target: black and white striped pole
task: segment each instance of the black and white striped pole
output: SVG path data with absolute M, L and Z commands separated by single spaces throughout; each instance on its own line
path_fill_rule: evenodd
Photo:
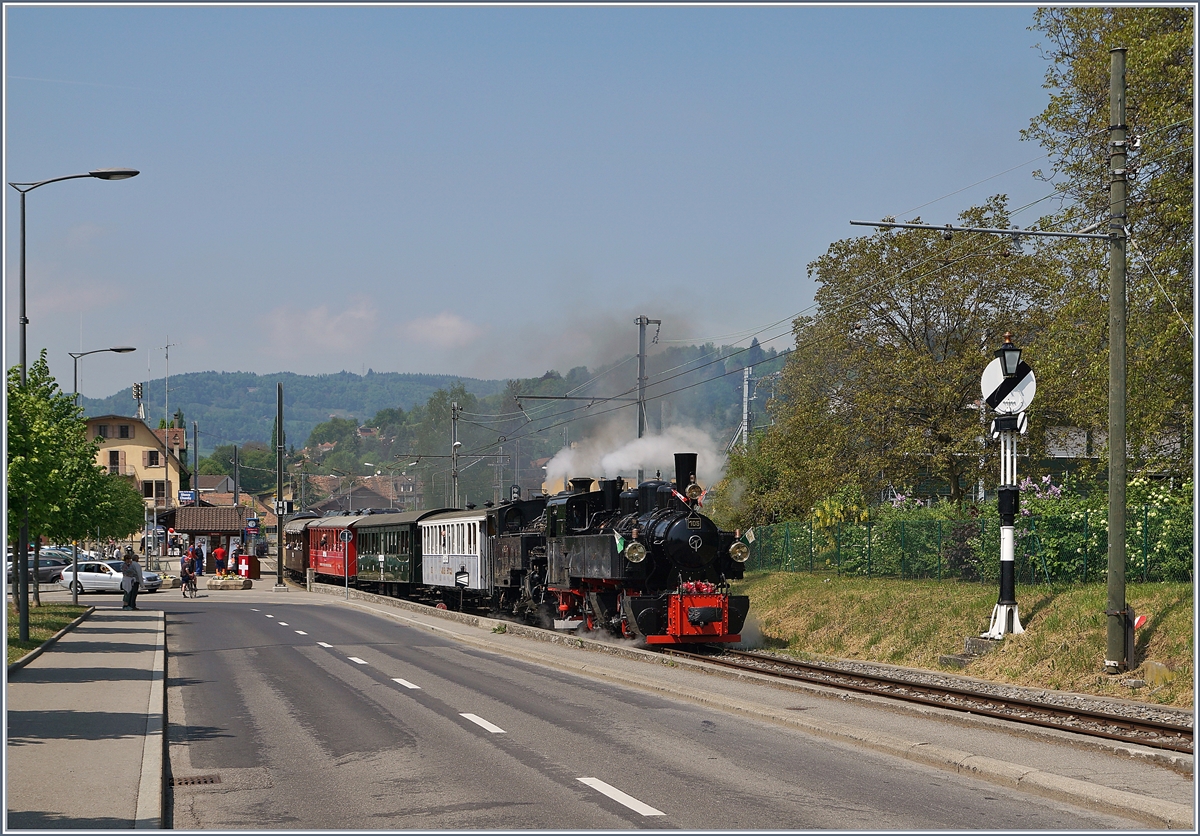
M 1006 332 L 1004 345 L 995 352 L 997 356 L 984 371 L 981 382 L 981 391 L 987 405 L 997 413 L 991 428 L 993 437 L 1001 442 L 1001 467 L 998 500 L 1000 520 L 1000 591 L 988 631 L 982 634 L 982 638 L 1001 639 L 1008 633 L 1023 634 L 1015 595 L 1015 519 L 1019 509 L 1019 487 L 1017 481 L 1017 439 L 1026 429 L 1025 409 L 1032 400 L 1036 389 L 1036 382 L 1031 368 L 1020 359 L 1021 350 L 1012 343 L 1012 334 Z

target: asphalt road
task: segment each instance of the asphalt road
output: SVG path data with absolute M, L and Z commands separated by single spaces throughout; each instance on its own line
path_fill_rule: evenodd
M 343 829 L 746 830 L 871 829 L 1127 830 L 1141 825 L 760 722 L 614 684 L 606 684 L 479 650 L 317 596 L 252 591 L 183 601 L 177 590 L 165 590 L 141 602 L 167 611 L 171 821 L 176 829 Z

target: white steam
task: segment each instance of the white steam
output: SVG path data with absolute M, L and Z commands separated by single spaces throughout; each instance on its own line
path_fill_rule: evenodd
M 546 466 L 546 489 L 553 493 L 563 489 L 564 480 L 577 477 L 604 478 L 625 477 L 627 487 L 631 487 L 639 469 L 646 471 L 645 478 L 653 478 L 656 471 L 661 471 L 664 481 L 674 480 L 674 454 L 678 452 L 693 452 L 698 454 L 697 479 L 700 485 L 706 488 L 716 484 L 723 475 L 725 459 L 716 442 L 708 433 L 698 428 L 679 425 L 668 427 L 662 433 L 628 441 L 629 427 L 612 423 L 598 433 L 561 450 Z

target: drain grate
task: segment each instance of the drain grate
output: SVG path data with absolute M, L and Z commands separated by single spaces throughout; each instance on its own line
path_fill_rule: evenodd
M 220 784 L 221 780 L 219 775 L 200 775 L 202 776 L 174 777 L 172 781 L 172 786 L 186 786 L 203 785 Z

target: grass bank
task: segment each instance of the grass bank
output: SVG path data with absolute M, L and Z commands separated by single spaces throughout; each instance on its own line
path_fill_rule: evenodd
M 743 633 L 749 640 L 761 633 L 761 647 L 807 657 L 836 657 L 959 673 L 983 679 L 1191 708 L 1194 703 L 1193 585 L 1176 583 L 1127 584 L 1127 601 L 1149 621 L 1135 633 L 1137 667 L 1125 674 L 1107 675 L 1102 668 L 1106 645 L 1106 589 L 1103 585 L 1019 586 L 1016 595 L 1024 634 L 1007 636 L 1001 647 L 960 669 L 940 665 L 939 656 L 963 652 L 964 639 L 986 631 L 999 588 L 975 583 L 907 581 L 802 573 L 751 572 L 733 590 L 751 597 L 751 616 Z M 1146 686 L 1132 687 L 1125 683 L 1145 679 Z
M 86 606 L 55 603 L 29 607 L 29 640 L 24 642 L 19 641 L 19 613 L 15 603 L 9 602 L 7 614 L 7 664 L 11 664 L 42 644 L 81 615 L 87 610 Z

